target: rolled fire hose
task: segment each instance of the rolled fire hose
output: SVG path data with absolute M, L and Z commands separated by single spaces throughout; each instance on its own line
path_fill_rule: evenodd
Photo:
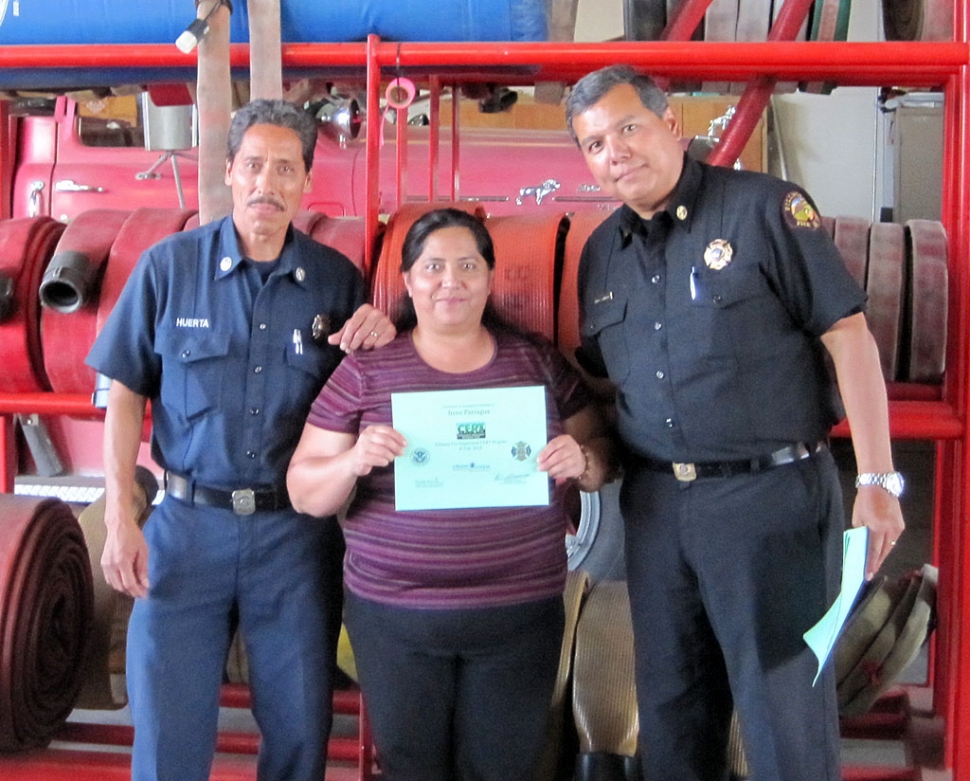
M 526 331 L 540 333 L 551 341 L 555 339 L 555 316 L 554 295 L 556 271 L 556 258 L 568 226 L 563 213 L 541 215 L 518 215 L 489 218 L 486 223 L 493 240 L 496 256 L 499 260 L 492 286 L 492 300 L 498 311 L 504 318 Z
M 42 499 L 6 495 L 0 496 L 0 751 L 13 751 L 46 745 L 73 709 L 82 681 L 82 662 L 88 646 L 93 612 L 92 576 L 82 531 L 69 506 L 58 499 Z
M 582 609 L 577 627 L 573 679 L 573 709 L 580 746 L 575 781 L 629 781 L 639 777 L 636 758 L 637 738 L 639 729 L 635 689 L 633 635 L 626 581 L 600 581 L 591 590 Z M 735 713 L 731 720 L 727 750 L 727 763 L 734 778 L 746 778 L 748 770 L 740 734 L 740 725 Z
M 635 756 L 637 747 L 638 719 L 635 689 L 633 636 L 627 587 L 625 581 L 601 581 L 592 588 L 581 611 L 576 632 L 572 705 L 579 741 L 579 752 L 576 779 L 610 778 L 619 780 L 637 778 Z
M 581 341 L 579 329 L 579 305 L 577 283 L 579 263 L 584 245 L 591 234 L 605 219 L 605 215 L 597 210 L 583 210 L 575 213 L 571 218 L 565 244 L 560 296 L 557 317 L 557 343 L 560 349 L 567 357 L 571 357 Z
M 915 219 L 906 222 L 911 273 L 910 288 L 908 299 L 910 324 L 907 356 L 906 381 L 920 383 L 941 381 L 945 368 L 948 319 L 948 283 L 947 236 L 941 222 Z
M 869 328 L 879 347 L 879 355 L 883 376 L 888 383 L 898 379 L 899 357 L 902 332 L 906 282 L 905 262 L 906 258 L 905 234 L 903 226 L 896 223 L 872 223 L 868 233 L 868 253 L 866 283 L 865 288 L 869 298 L 867 317 Z
M 44 367 L 40 331 L 40 304 L 36 293 L 44 267 L 65 228 L 63 224 L 48 216 L 0 220 L 0 296 L 7 301 L 1 306 L 7 311 L 0 324 L 0 393 L 27 393 L 48 390 L 50 386 Z
M 250 47 L 250 82 L 252 99 L 278 99 L 282 97 L 281 32 L 280 0 L 248 0 Z
M 198 182 L 200 223 L 205 224 L 230 214 L 232 210 L 231 192 L 225 183 L 225 159 L 230 120 L 232 91 L 229 54 L 230 9 L 220 0 L 203 0 L 197 7 L 197 18 L 206 18 L 215 2 L 222 4 L 208 18 L 209 31 L 198 45 L 197 101 L 199 114 L 199 155 Z
M 103 495 L 82 510 L 78 517 L 88 551 L 90 568 L 93 575 L 93 613 L 89 651 L 85 656 L 82 674 L 82 687 L 75 707 L 94 709 L 115 709 L 125 706 L 127 699 L 124 687 L 113 685 L 113 675 L 124 672 L 124 651 L 128 620 L 134 599 L 116 591 L 108 585 L 102 573 L 100 562 L 106 539 L 106 528 L 104 523 L 105 499 Z M 142 527 L 152 509 L 152 503 L 159 489 L 157 478 L 146 468 L 137 466 L 135 476 L 137 488 L 133 493 L 133 514 Z

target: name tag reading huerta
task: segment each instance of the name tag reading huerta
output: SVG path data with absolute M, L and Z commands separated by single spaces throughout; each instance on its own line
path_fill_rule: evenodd
M 549 481 L 546 473 L 537 470 L 537 457 L 547 440 L 545 389 L 541 386 L 404 393 L 394 393 L 391 397 L 393 427 L 407 437 L 407 451 L 395 460 L 395 506 L 397 510 L 416 510 L 549 505 Z

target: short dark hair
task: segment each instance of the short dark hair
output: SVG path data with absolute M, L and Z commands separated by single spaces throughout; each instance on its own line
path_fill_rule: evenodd
M 573 121 L 576 116 L 586 111 L 602 99 L 611 89 L 627 83 L 635 89 L 643 106 L 661 117 L 668 106 L 667 94 L 649 76 L 639 73 L 629 66 L 621 65 L 612 65 L 590 73 L 580 79 L 573 87 L 566 101 L 566 122 L 573 139 L 579 143 L 573 127 Z
M 246 131 L 254 125 L 261 124 L 273 125 L 293 130 L 300 139 L 303 159 L 307 172 L 311 171 L 317 138 L 316 120 L 306 111 L 287 100 L 257 99 L 237 110 L 232 119 L 228 135 L 227 158 L 229 162 L 233 161 L 241 146 Z

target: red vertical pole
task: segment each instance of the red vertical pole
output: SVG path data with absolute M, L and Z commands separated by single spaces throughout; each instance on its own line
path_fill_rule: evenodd
M 450 200 L 454 202 L 458 199 L 460 189 L 459 174 L 459 128 L 460 124 L 459 115 L 459 89 L 457 84 L 452 84 L 452 138 L 451 142 L 452 158 L 452 172 Z
M 380 143 L 383 131 L 383 121 L 379 104 L 380 68 L 377 59 L 378 35 L 368 35 L 366 50 L 366 87 L 367 91 L 366 104 L 366 138 L 365 209 L 364 213 L 365 225 L 365 274 L 369 280 L 374 266 L 374 254 L 379 218 L 379 163 Z
M 400 208 L 405 201 L 407 190 L 407 148 L 408 108 L 396 109 L 396 153 L 395 196 L 396 208 Z
M 713 165 L 724 165 L 731 166 L 737 160 L 769 102 L 777 80 L 769 76 L 758 76 L 747 85 L 737 105 L 736 113 L 724 131 L 718 143 L 709 156 L 708 161 Z M 813 0 L 786 0 L 768 36 L 768 41 L 789 41 L 794 40 L 812 5 Z
M 949 446 L 937 478 L 938 532 L 942 541 L 938 601 L 940 629 L 934 686 L 937 710 L 943 716 L 946 727 L 945 764 L 953 769 L 953 779 L 965 779 L 970 773 L 970 714 L 967 699 L 970 695 L 970 647 L 966 638 L 966 628 L 970 626 L 970 527 L 968 508 L 970 492 L 970 470 L 967 459 L 970 436 L 965 429 L 962 438 Z M 970 216 L 970 195 L 966 192 L 970 183 L 970 144 L 966 131 L 970 115 L 970 64 L 964 63 L 958 75 L 949 78 L 944 103 L 944 160 L 942 216 L 949 243 L 950 316 L 945 396 L 953 405 L 957 416 L 965 421 L 970 404 L 968 365 L 970 361 L 970 309 L 967 305 L 970 285 Z M 967 2 L 954 3 L 954 30 L 956 41 L 966 43 L 970 37 Z
M 17 469 L 17 456 L 15 443 L 14 416 L 10 415 L 0 416 L 0 493 L 10 494 L 14 493 L 14 481 Z
M 12 215 L 12 201 L 13 169 L 16 157 L 16 128 L 15 121 L 10 114 L 8 101 L 2 100 L 0 104 L 0 219 L 9 219 Z
M 668 23 L 661 35 L 661 40 L 668 41 L 685 41 L 690 39 L 700 22 L 704 18 L 706 11 L 713 0 L 684 0 L 675 12 L 674 16 Z
M 438 171 L 440 144 L 440 103 L 441 81 L 437 76 L 431 76 L 430 81 L 429 122 L 429 163 L 428 198 L 430 203 L 436 204 L 438 200 Z

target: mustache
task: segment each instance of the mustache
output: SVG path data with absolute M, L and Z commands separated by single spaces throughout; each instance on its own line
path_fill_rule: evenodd
M 265 204 L 273 206 L 280 211 L 284 211 L 284 207 L 282 203 L 275 199 L 267 196 L 258 196 L 247 200 L 247 206 L 250 206 L 258 204 Z

